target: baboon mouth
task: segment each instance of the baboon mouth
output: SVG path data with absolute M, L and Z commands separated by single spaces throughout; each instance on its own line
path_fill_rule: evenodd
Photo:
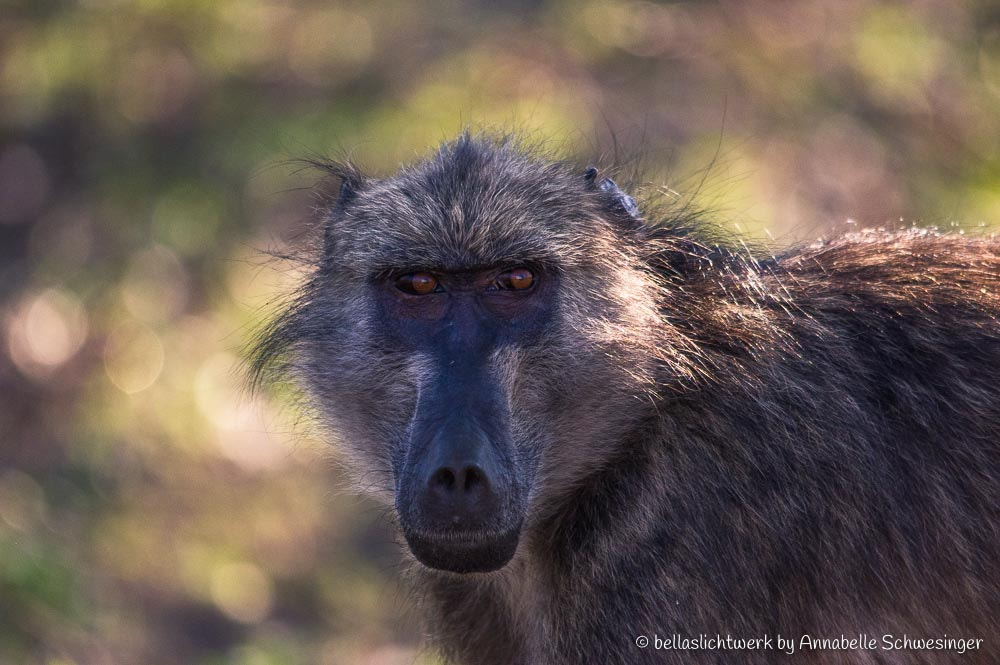
M 520 528 L 501 533 L 470 533 L 466 534 L 453 532 L 437 534 L 417 533 L 404 533 L 409 548 L 418 561 L 430 568 L 455 573 L 479 573 L 496 571 L 506 565 L 514 555 L 519 541 Z

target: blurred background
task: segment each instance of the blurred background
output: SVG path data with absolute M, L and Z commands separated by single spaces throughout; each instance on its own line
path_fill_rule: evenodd
M 271 299 L 295 281 L 297 268 L 267 263 L 261 252 L 295 241 L 309 220 L 315 176 L 287 164 L 290 157 L 348 153 L 375 173 L 388 173 L 466 126 L 526 129 L 583 162 L 614 151 L 615 142 L 644 151 L 650 185 L 709 208 L 725 228 L 783 244 L 863 226 L 925 224 L 979 228 L 1000 220 L 1000 8 L 996 1 L 609 2 L 604 0 L 491 2 L 465 0 L 339 2 L 300 0 L 0 0 L 0 665 L 435 663 L 421 648 L 420 626 L 396 580 L 399 558 L 380 508 L 345 491 L 335 455 L 277 399 L 249 398 L 240 392 L 239 349 Z

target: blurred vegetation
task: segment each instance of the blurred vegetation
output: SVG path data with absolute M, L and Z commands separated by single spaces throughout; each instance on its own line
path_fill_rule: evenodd
M 259 250 L 288 243 L 309 215 L 311 177 L 283 165 L 290 156 L 348 153 L 377 172 L 387 172 L 467 125 L 534 130 L 570 154 L 591 155 L 621 143 L 644 148 L 654 187 L 665 186 L 713 210 L 727 227 L 782 239 L 811 238 L 858 225 L 913 223 L 975 227 L 1000 218 L 1000 4 L 949 0 L 659 3 L 555 0 L 496 3 L 453 0 L 346 2 L 295 0 L 8 0 L 0 5 L 0 665 L 360 663 L 433 663 L 420 648 L 420 629 L 395 579 L 400 558 L 380 508 L 347 493 L 330 451 L 276 405 L 242 395 L 236 360 L 243 336 L 269 299 L 295 278 L 295 271 L 262 269 Z

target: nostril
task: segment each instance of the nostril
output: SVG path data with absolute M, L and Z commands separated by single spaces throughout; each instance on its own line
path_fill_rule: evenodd
M 428 486 L 432 491 L 450 493 L 457 491 L 460 494 L 477 494 L 489 491 L 489 481 L 484 471 L 476 465 L 461 466 L 457 472 L 451 465 L 438 468 L 429 479 Z
M 484 480 L 483 473 L 476 467 L 472 466 L 466 468 L 463 486 L 465 491 L 468 492 L 483 484 Z
M 436 487 L 451 491 L 456 483 L 455 473 L 448 467 L 441 467 L 432 476 L 430 482 L 431 487 Z

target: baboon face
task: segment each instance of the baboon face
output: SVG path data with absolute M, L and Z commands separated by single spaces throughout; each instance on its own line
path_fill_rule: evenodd
M 655 288 L 631 255 L 625 231 L 629 214 L 613 192 L 564 167 L 534 162 L 511 148 L 464 139 L 443 148 L 436 157 L 386 180 L 357 180 L 346 185 L 328 220 L 324 258 L 296 312 L 288 343 L 296 349 L 294 362 L 320 412 L 355 467 L 359 486 L 392 502 L 411 553 L 427 567 L 458 573 L 493 571 L 505 566 L 517 551 L 525 528 L 575 480 L 610 454 L 609 443 L 639 407 L 650 380 L 645 332 L 655 328 Z
M 511 405 L 516 387 L 505 380 L 504 356 L 537 344 L 552 320 L 558 276 L 534 265 L 499 263 L 480 269 L 471 267 L 452 270 L 434 267 L 384 279 L 375 292 L 377 319 L 383 322 L 386 346 L 415 359 L 421 359 L 426 368 L 413 385 L 414 398 L 404 453 L 396 466 L 397 485 L 395 503 L 410 548 L 419 560 L 430 566 L 458 572 L 493 570 L 505 564 L 515 551 L 525 512 L 525 504 L 535 465 L 522 458 L 515 436 Z

